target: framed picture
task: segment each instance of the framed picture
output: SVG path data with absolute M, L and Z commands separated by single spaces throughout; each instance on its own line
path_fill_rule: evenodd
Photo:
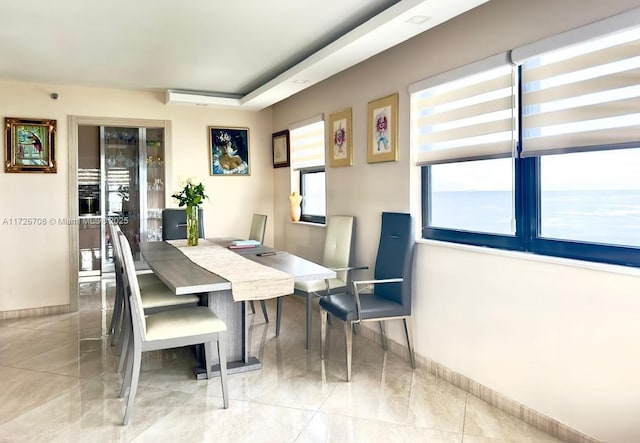
M 389 161 L 397 161 L 398 157 L 397 141 L 398 103 L 398 95 L 397 93 L 368 103 L 368 130 L 367 157 L 368 163 L 384 162 Z
M 290 144 L 289 131 L 285 130 L 272 134 L 273 168 L 286 167 L 290 166 Z
M 5 165 L 5 172 L 13 173 L 18 172 L 31 172 L 56 173 L 55 146 L 56 120 L 9 118 L 8 116 L 5 120 L 5 138 L 6 142 Z
M 330 167 L 351 166 L 353 154 L 352 139 L 352 109 L 349 108 L 342 111 L 329 115 L 329 126 L 330 134 L 328 146 L 330 151 L 328 156 L 330 160 Z
M 210 171 L 211 175 L 250 175 L 249 152 L 249 132 L 248 128 L 235 128 L 209 127 L 209 144 L 211 168 Z

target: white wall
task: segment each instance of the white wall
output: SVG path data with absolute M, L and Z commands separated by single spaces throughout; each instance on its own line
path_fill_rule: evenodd
M 442 246 L 432 241 L 418 244 L 414 267 L 413 321 L 417 352 L 502 394 L 586 434 L 607 442 L 640 442 L 640 384 L 636 381 L 640 368 L 640 321 L 640 272 L 604 266 L 583 267 L 565 260 L 542 260 L 525 254 L 496 252 L 480 248 Z M 356 264 L 374 264 L 382 211 L 420 211 L 416 205 L 417 169 L 411 165 L 409 145 L 409 99 L 407 88 L 410 83 L 547 36 L 640 6 L 640 0 L 602 1 L 598 0 L 494 0 L 274 106 L 273 112 L 274 130 L 284 129 L 291 123 L 322 112 L 327 116 L 348 106 L 353 108 L 354 166 L 327 169 L 328 214 L 351 214 L 357 217 Z M 398 163 L 366 164 L 366 103 L 395 92 L 400 93 Z M 320 258 L 317 246 L 323 242 L 325 229 L 288 222 L 289 171 L 281 169 L 274 173 L 276 245 L 316 260 Z M 399 325 L 389 332 L 396 341 L 405 343 Z
M 154 92 L 132 91 L 27 83 L 0 80 L 0 118 L 8 117 L 51 118 L 57 120 L 57 174 L 4 173 L 4 167 L 0 172 L 0 285 L 0 312 L 69 304 L 73 294 L 69 294 L 69 228 L 57 225 L 35 226 L 17 226 L 9 224 L 16 217 L 30 217 L 59 218 L 68 216 L 68 119 L 69 115 L 171 120 L 172 139 L 168 141 L 170 147 L 166 193 L 168 206 L 178 206 L 169 196 L 177 189 L 179 176 L 199 176 L 205 180 L 206 191 L 210 198 L 203 206 L 205 213 L 205 233 L 210 236 L 248 236 L 252 212 L 268 214 L 266 244 L 273 240 L 273 187 L 271 141 L 271 110 L 252 112 L 196 107 L 166 106 L 162 94 Z M 209 177 L 208 126 L 249 127 L 251 176 Z M 61 96 L 57 101 L 50 100 L 49 94 L 55 91 Z

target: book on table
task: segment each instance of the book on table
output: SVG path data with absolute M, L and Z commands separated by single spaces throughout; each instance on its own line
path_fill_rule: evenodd
M 228 246 L 230 249 L 251 248 L 261 245 L 262 244 L 258 241 L 254 240 L 235 240 L 231 242 L 230 242 Z

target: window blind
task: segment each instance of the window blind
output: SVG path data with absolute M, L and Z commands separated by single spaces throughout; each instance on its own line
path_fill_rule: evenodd
M 313 167 L 325 166 L 325 131 L 324 122 L 320 116 L 290 126 L 290 133 L 291 157 L 291 165 L 292 169 L 296 170 Z
M 640 19 L 640 8 L 624 15 L 610 18 L 513 51 L 514 58 L 522 64 L 522 155 L 527 156 L 584 150 L 591 147 L 622 146 L 640 139 L 638 128 L 640 124 L 640 30 L 633 18 Z M 629 29 L 631 22 L 636 26 Z M 585 33 L 591 33 L 587 39 Z
M 513 66 L 507 62 L 506 54 L 501 54 L 417 83 L 410 86 L 412 113 L 412 132 L 413 144 L 416 148 L 416 159 L 418 166 L 464 160 L 507 157 L 512 156 L 515 148 L 517 111 L 515 89 L 517 73 Z

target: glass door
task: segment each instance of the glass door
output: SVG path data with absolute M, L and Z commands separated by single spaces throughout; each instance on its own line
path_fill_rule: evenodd
M 140 130 L 136 128 L 101 127 L 101 169 L 102 195 L 101 202 L 103 214 L 118 224 L 130 243 L 135 260 L 139 260 L 140 222 L 141 207 L 140 188 Z M 102 272 L 108 272 L 113 270 L 113 252 L 112 241 L 108 227 L 102 224 L 103 234 L 103 263 Z
M 143 161 L 143 174 L 146 174 L 146 200 L 144 205 L 146 208 L 146 216 L 143 220 L 142 233 L 142 237 L 148 241 L 162 241 L 162 223 L 161 219 L 162 211 L 165 206 L 164 144 L 164 128 L 147 128 L 145 131 L 146 141 L 145 145 L 146 149 L 145 155 L 146 157 Z

